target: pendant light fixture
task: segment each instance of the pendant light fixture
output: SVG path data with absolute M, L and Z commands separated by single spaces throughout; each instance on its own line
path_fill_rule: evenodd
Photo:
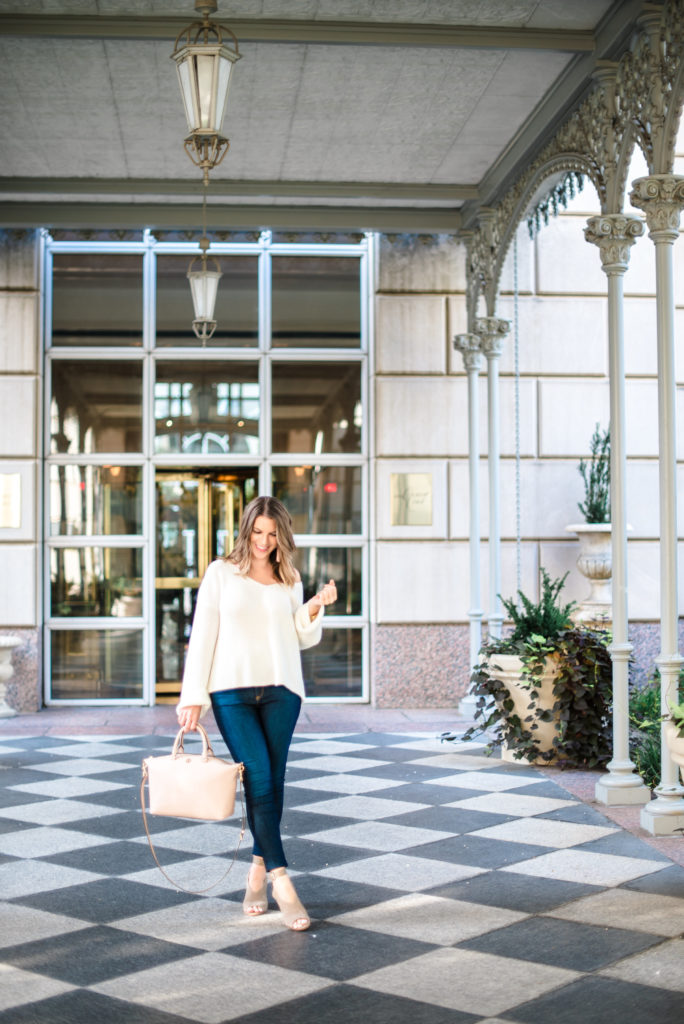
M 201 254 L 192 259 L 188 268 L 187 277 L 190 283 L 195 317 L 192 324 L 194 333 L 204 346 L 213 335 L 217 325 L 214 315 L 219 281 L 222 275 L 220 265 L 217 259 L 208 255 L 210 241 L 207 235 L 206 220 L 206 188 L 205 186 L 203 205 L 203 233 L 199 243 Z
M 175 62 L 189 133 L 184 142 L 185 149 L 193 163 L 202 170 L 204 186 L 208 184 L 210 171 L 222 161 L 229 147 L 229 140 L 221 135 L 233 66 L 240 58 L 237 38 L 231 30 L 210 20 L 208 16 L 217 10 L 217 0 L 196 0 L 195 8 L 203 17 L 203 22 L 194 22 L 181 32 L 176 40 L 172 58 Z

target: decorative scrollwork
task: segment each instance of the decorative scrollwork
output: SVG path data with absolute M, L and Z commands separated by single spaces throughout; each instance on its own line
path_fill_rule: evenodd
M 483 365 L 483 356 L 480 344 L 480 339 L 476 334 L 470 333 L 463 333 L 455 336 L 453 340 L 454 349 L 461 353 L 466 371 L 479 373 Z
M 673 242 L 677 239 L 681 211 L 684 207 L 684 176 L 664 174 L 639 178 L 634 181 L 630 198 L 633 206 L 645 211 L 650 237 L 664 237 Z
M 584 232 L 586 241 L 599 247 L 603 270 L 624 273 L 628 267 L 630 250 L 636 239 L 644 233 L 644 222 L 638 217 L 621 214 L 597 215 L 589 218 Z

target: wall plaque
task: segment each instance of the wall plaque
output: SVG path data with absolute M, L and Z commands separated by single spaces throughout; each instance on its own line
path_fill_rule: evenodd
M 420 527 L 431 526 L 433 521 L 433 482 L 431 473 L 390 473 L 390 484 L 391 526 L 413 526 Z

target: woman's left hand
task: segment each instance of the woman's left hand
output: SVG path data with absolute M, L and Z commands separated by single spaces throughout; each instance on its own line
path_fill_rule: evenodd
M 329 605 L 333 603 L 337 600 L 337 592 L 335 582 L 331 579 L 328 583 L 323 586 L 319 593 L 309 600 L 308 605 L 309 613 L 312 620 L 316 617 L 321 607 Z

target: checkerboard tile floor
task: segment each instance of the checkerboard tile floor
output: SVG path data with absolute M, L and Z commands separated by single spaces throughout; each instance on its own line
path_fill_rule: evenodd
M 285 931 L 275 908 L 259 919 L 244 918 L 240 907 L 249 851 L 245 848 L 233 872 L 205 898 L 172 889 L 154 865 L 145 841 L 137 798 L 141 757 L 170 751 L 170 736 L 4 737 L 0 742 L 0 1021 L 162 1024 L 314 1024 L 340 1024 L 364 1018 L 372 1024 L 502 1024 L 509 1021 L 525 1024 L 676 1024 L 684 1020 L 684 870 L 534 770 L 485 757 L 477 744 L 443 745 L 432 734 L 296 735 L 291 752 L 284 827 L 292 872 L 314 923 L 307 933 Z M 152 817 L 151 826 L 161 860 L 186 888 L 200 888 L 219 876 L 238 834 L 236 820 L 211 824 Z M 222 743 L 214 737 L 215 752 L 226 755 Z

